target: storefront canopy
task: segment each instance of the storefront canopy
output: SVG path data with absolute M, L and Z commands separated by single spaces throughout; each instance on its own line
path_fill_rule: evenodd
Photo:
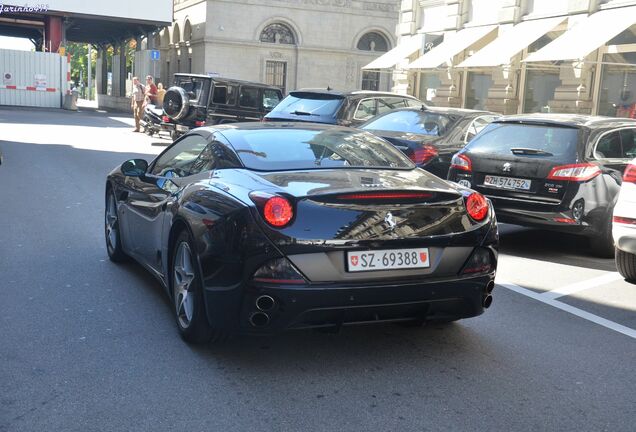
M 423 40 L 423 35 L 419 34 L 409 37 L 404 37 L 402 41 L 394 48 L 365 66 L 361 69 L 390 69 L 404 59 L 411 56 L 422 48 Z
M 497 26 L 481 26 L 462 29 L 456 33 L 445 36 L 444 41 L 428 52 L 410 64 L 407 69 L 435 69 L 447 65 L 452 65 L 452 61 L 453 57 L 491 33 Z
M 473 68 L 484 67 L 495 67 L 510 64 L 513 57 L 520 53 L 525 48 L 559 25 L 566 20 L 566 17 L 559 17 L 555 18 L 542 19 L 523 22 L 502 33 L 501 30 L 497 39 L 457 66 L 460 67 Z
M 562 35 L 541 49 L 531 54 L 523 62 L 540 62 L 583 59 L 588 55 L 631 26 L 636 24 L 636 6 L 604 10 L 593 14 L 576 24 Z

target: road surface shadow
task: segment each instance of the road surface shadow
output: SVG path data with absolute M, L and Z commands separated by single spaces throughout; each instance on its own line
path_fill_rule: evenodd
M 589 238 L 570 234 L 516 226 L 507 224 L 500 224 L 500 252 L 503 254 L 568 265 L 606 271 L 617 271 L 613 258 L 600 258 L 596 256 L 590 245 Z

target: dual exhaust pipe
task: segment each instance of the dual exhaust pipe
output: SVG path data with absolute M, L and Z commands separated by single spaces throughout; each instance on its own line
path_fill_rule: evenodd
M 255 305 L 258 311 L 252 313 L 249 318 L 249 321 L 252 326 L 259 328 L 264 327 L 269 324 L 270 320 L 270 315 L 266 312 L 272 311 L 276 306 L 276 302 L 272 296 L 266 295 L 261 295 L 255 300 Z
M 495 285 L 494 281 L 490 281 L 486 286 L 486 293 L 483 298 L 482 305 L 485 309 L 489 308 L 492 304 L 493 298 L 491 294 L 495 286 Z

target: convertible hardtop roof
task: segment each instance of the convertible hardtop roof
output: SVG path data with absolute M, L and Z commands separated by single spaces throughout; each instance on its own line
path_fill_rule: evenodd
M 209 79 L 218 82 L 226 82 L 239 84 L 252 85 L 267 88 L 279 90 L 281 89 L 278 87 L 262 83 L 250 81 L 236 79 L 223 77 L 219 77 L 202 74 L 180 73 L 175 73 L 174 76 L 177 77 L 193 77 L 198 78 Z
M 537 113 L 533 114 L 529 114 L 513 115 L 501 117 L 494 121 L 500 123 L 512 123 L 547 124 L 551 124 L 577 128 L 584 127 L 592 129 L 612 127 L 631 126 L 636 126 L 636 119 L 607 117 L 603 116 L 596 116 L 576 114 Z

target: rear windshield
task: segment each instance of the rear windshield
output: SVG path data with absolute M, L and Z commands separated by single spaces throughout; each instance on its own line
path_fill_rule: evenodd
M 398 169 L 413 169 L 414 165 L 404 154 L 385 141 L 369 133 L 352 129 L 336 128 L 324 130 L 290 129 L 276 129 L 247 130 L 232 136 L 231 141 L 244 166 L 249 169 L 264 171 L 301 170 L 330 168 L 375 168 Z
M 204 79 L 195 77 L 177 77 L 175 80 L 176 85 L 183 88 L 188 95 L 189 95 L 190 101 L 195 102 L 200 100 L 203 92 L 205 88 L 206 83 Z
M 575 128 L 547 125 L 540 125 L 505 123 L 491 123 L 478 134 L 465 148 L 472 153 L 481 153 L 530 156 L 539 156 L 553 158 L 571 158 L 575 156 L 579 130 Z
M 334 117 L 342 104 L 344 99 L 334 95 L 326 95 L 310 93 L 292 93 L 280 102 L 270 113 L 316 116 L 329 116 Z
M 447 116 L 435 113 L 416 111 L 395 111 L 382 116 L 367 123 L 360 128 L 367 130 L 395 131 L 436 136 L 444 136 L 451 130 L 451 124 L 455 121 Z

